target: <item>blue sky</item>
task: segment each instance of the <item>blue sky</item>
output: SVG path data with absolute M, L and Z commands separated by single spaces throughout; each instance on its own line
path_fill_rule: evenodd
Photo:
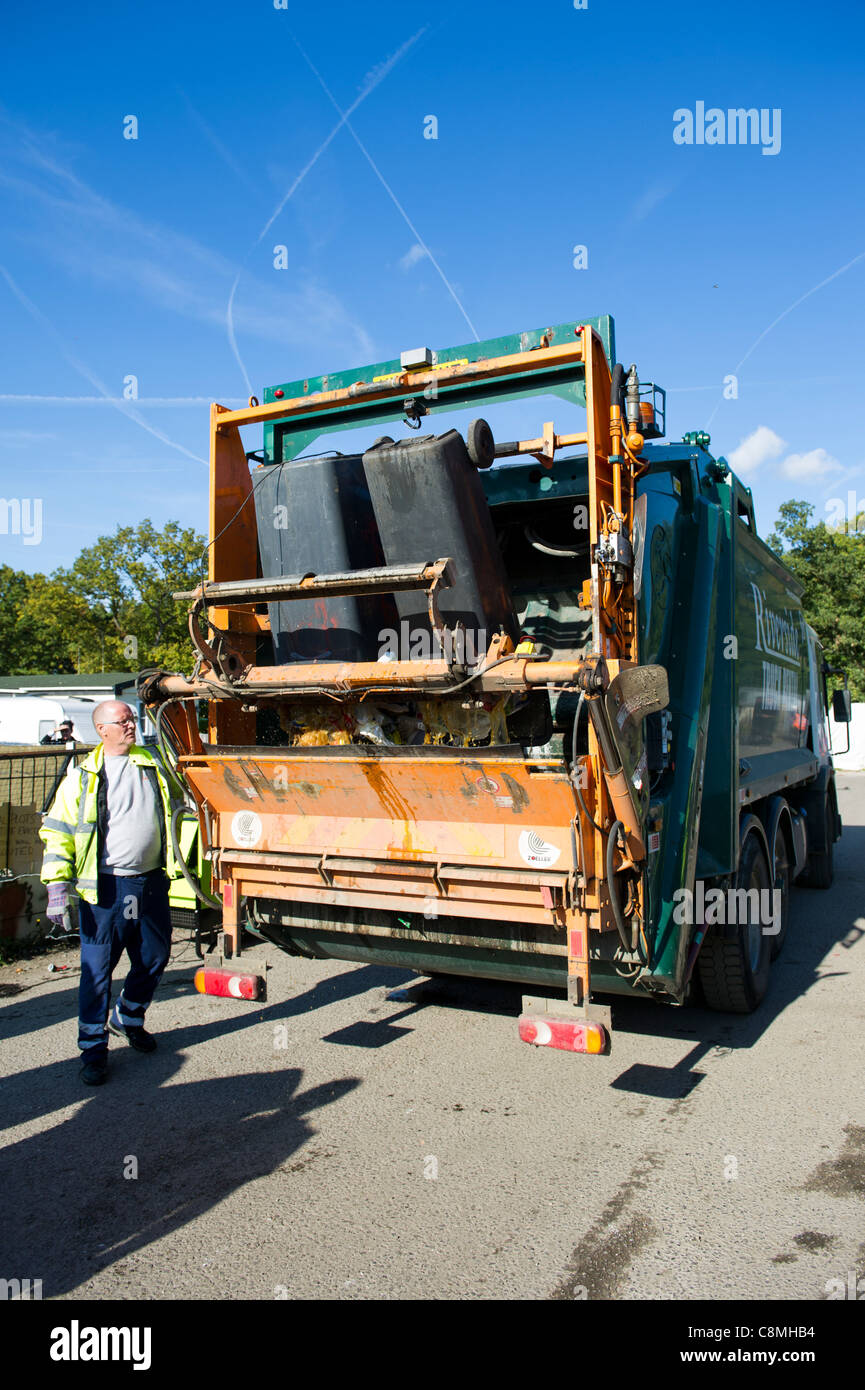
M 602 313 L 615 316 L 620 359 L 667 387 L 669 437 L 704 426 L 754 490 L 760 532 L 768 534 L 780 501 L 800 496 L 825 517 L 831 497 L 865 496 L 865 444 L 859 427 L 865 263 L 862 170 L 865 10 L 836 3 L 692 4 L 554 0 L 476 4 L 276 6 L 272 3 L 157 4 L 41 4 L 5 17 L 0 89 L 0 497 L 42 502 L 41 537 L 0 533 L 0 563 L 47 573 L 120 524 L 173 519 L 206 531 L 208 402 L 239 403 L 268 384 L 383 359 L 420 344 L 440 347 Z M 674 111 L 704 108 L 780 110 L 780 150 L 769 155 L 757 144 L 676 144 Z M 546 415 L 523 411 L 519 426 L 536 435 Z M 288 247 L 289 269 L 274 269 L 274 245 Z M 123 400 L 124 379 L 137 377 L 138 401 Z M 137 117 L 138 139 L 123 139 L 124 117 Z M 574 246 L 587 246 L 588 268 L 574 269 Z M 438 139 L 423 139 L 426 116 L 438 118 Z M 736 375 L 738 396 L 724 400 L 724 379 Z

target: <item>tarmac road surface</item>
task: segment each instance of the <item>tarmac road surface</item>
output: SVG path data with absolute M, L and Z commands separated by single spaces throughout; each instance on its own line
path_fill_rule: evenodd
M 205 1299 L 827 1299 L 832 1280 L 865 1274 L 865 774 L 838 774 L 839 798 L 845 825 L 831 891 L 794 890 L 789 935 L 764 1006 L 749 1018 L 629 1000 L 613 1001 L 614 1049 L 602 1059 L 536 1049 L 518 1041 L 519 987 L 461 981 L 433 987 L 405 972 L 337 962 L 310 962 L 257 945 L 241 959 L 251 967 L 269 961 L 268 1003 L 258 1005 L 195 995 L 193 948 L 180 941 L 148 1018 L 160 1050 L 149 1058 L 112 1039 L 109 1084 L 89 1091 L 77 1079 L 75 951 L 49 958 L 74 968 L 49 975 L 45 956 L 0 970 L 0 1114 L 4 1147 L 0 1153 L 0 1276 L 42 1279 L 44 1298 Z

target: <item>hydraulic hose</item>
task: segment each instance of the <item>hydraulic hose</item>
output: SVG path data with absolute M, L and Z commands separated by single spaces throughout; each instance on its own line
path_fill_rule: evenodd
M 576 558 L 588 552 L 589 548 L 588 543 L 577 547 L 569 547 L 552 543 L 542 539 L 533 528 L 527 525 L 524 529 L 524 534 L 526 539 L 532 547 L 541 553 L 557 558 Z
M 626 926 L 614 884 L 613 859 L 619 833 L 624 831 L 623 823 L 618 819 L 612 827 L 608 836 L 606 848 L 606 877 L 611 906 L 619 935 L 624 949 L 630 953 L 632 946 L 628 936 Z
M 198 813 L 187 806 L 179 805 L 173 811 L 170 822 L 170 832 L 175 859 L 185 880 L 196 896 L 205 906 L 221 911 L 223 903 L 205 893 L 189 869 L 180 848 L 177 830 L 178 819 L 183 815 L 198 820 Z M 182 788 L 183 783 L 175 761 L 170 756 L 162 725 L 162 715 L 167 705 L 173 703 L 182 703 L 182 699 L 176 697 L 165 702 L 157 711 L 155 721 L 158 745 L 166 768 Z
M 180 805 L 175 808 L 172 814 L 170 825 L 172 844 L 175 858 L 184 878 L 197 897 L 205 906 L 222 911 L 222 903 L 204 892 L 190 871 L 180 848 L 177 830 L 177 825 L 180 817 L 184 816 L 198 820 L 197 813 L 186 806 Z
M 606 876 L 611 905 L 618 932 L 623 947 L 629 954 L 632 949 L 624 919 L 613 882 L 613 858 L 618 834 L 624 831 L 623 823 L 617 819 L 608 834 L 606 848 Z M 574 777 L 577 753 L 577 734 L 580 717 L 586 696 L 581 692 L 576 711 L 572 735 L 572 780 L 577 798 L 584 815 L 599 833 L 604 834 L 603 830 L 590 814 L 583 798 L 578 776 Z M 583 864 L 584 882 L 587 876 L 582 831 L 582 822 L 579 821 L 581 853 Z
M 176 753 L 172 756 L 169 751 L 162 725 L 162 719 L 165 708 L 170 704 L 183 703 L 183 697 L 176 696 L 165 701 L 157 710 L 154 722 L 158 747 L 162 756 L 165 767 L 179 785 L 183 785 L 181 776 L 177 769 Z
M 578 701 L 572 733 L 572 781 L 577 798 L 584 815 L 599 833 L 603 834 L 603 828 L 594 820 L 585 803 L 579 783 L 579 776 L 574 776 L 576 765 L 577 734 L 580 718 L 585 701 L 585 693 L 581 691 Z

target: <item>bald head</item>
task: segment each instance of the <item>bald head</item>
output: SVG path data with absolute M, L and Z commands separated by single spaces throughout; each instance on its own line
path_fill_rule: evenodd
M 124 702 L 115 700 L 108 700 L 98 703 L 92 714 L 93 723 L 105 748 L 106 755 L 113 756 L 125 754 L 134 743 L 136 734 L 134 714 L 129 705 Z

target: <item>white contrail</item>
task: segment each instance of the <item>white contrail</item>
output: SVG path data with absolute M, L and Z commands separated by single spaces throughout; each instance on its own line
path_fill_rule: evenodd
M 422 237 L 348 120 L 358 102 L 343 115 L 339 105 L 311 60 L 293 34 L 289 31 L 292 40 L 334 107 L 341 116 L 349 132 L 420 246 L 424 250 L 465 320 L 476 341 L 481 341 L 472 321 L 449 280 Z
M 233 304 L 236 291 L 242 274 L 242 270 L 237 273 L 231 288 L 226 310 L 226 328 L 229 341 L 233 354 L 243 376 L 247 389 L 248 394 L 251 398 L 253 394 L 252 384 L 243 361 L 240 355 L 236 340 L 233 318 Z
M 112 397 L 106 387 L 91 370 L 68 350 L 62 337 L 56 328 L 45 315 L 18 286 L 4 266 L 0 265 L 0 272 L 14 295 L 31 317 L 53 337 L 66 361 L 94 387 L 105 400 L 147 432 L 165 444 L 192 459 L 207 466 L 207 460 L 199 457 L 146 422 L 128 402 Z
M 348 125 L 349 118 L 365 99 L 384 79 L 408 51 L 426 31 L 424 27 L 406 41 L 400 48 L 377 69 L 350 107 L 344 113 L 327 90 L 320 77 L 292 34 L 293 41 L 315 74 L 338 113 L 340 118 L 324 142 L 297 177 L 265 225 L 257 240 L 256 245 L 261 241 L 296 190 L 300 183 L 332 141 L 343 125 Z
M 109 405 L 124 408 L 129 404 L 127 398 L 108 395 L 88 396 L 71 396 L 28 394 L 0 394 L 0 403 L 38 403 L 42 404 Z M 212 404 L 212 398 L 208 396 L 153 398 L 140 397 L 136 399 L 138 406 L 155 407 L 185 407 Z M 239 408 L 246 405 L 246 398 L 236 398 L 219 396 L 220 401 L 225 405 Z
M 734 369 L 733 375 L 737 375 L 741 367 L 750 356 L 759 344 L 777 324 L 808 298 L 840 276 L 865 257 L 864 250 L 806 292 L 794 301 L 763 330 L 754 341 Z M 713 410 L 706 424 L 707 430 L 720 406 L 720 400 Z
M 784 386 L 796 388 L 818 384 L 835 383 L 845 381 L 849 384 L 854 384 L 856 379 L 851 376 L 844 378 L 837 375 L 826 375 L 799 379 L 786 378 L 771 380 L 749 380 L 749 387 L 769 387 Z M 669 386 L 665 387 L 667 395 L 679 393 L 717 392 L 717 381 L 699 386 Z
M 331 131 L 326 139 L 319 147 L 303 169 L 293 182 L 289 189 L 268 220 L 255 242 L 252 249 L 259 244 L 307 174 L 326 150 L 344 122 L 340 121 Z M 226 312 L 226 328 L 232 352 L 244 378 L 248 394 L 253 395 L 253 387 L 248 373 L 239 352 L 236 339 L 233 316 L 233 306 L 236 293 L 243 271 L 241 267 L 234 280 L 229 296 Z
M 176 89 L 185 102 L 192 118 L 224 162 L 253 195 L 259 195 L 260 191 L 246 169 L 235 160 L 231 153 L 208 124 L 194 105 L 185 91 L 178 85 Z
M 427 31 L 423 28 L 409 39 L 377 70 L 345 113 L 337 106 L 340 119 L 297 176 L 261 230 L 252 249 L 260 243 L 292 197 L 303 180 L 329 146 L 342 127 L 348 125 L 349 118 L 365 99 L 379 85 L 416 41 Z M 226 325 L 230 346 L 244 378 L 248 393 L 252 394 L 252 384 L 237 347 L 233 317 L 233 307 L 235 296 L 243 271 L 240 269 L 231 288 L 226 313 Z
M 123 467 L 124 477 L 139 473 L 147 477 L 158 472 L 171 472 L 176 474 L 176 467 L 154 466 L 147 464 L 143 465 L 139 464 L 131 465 L 125 463 Z M 103 474 L 109 474 L 117 477 L 119 469 L 116 465 L 110 468 L 94 468 L 88 467 L 87 472 L 88 477 Z M 61 468 L 45 467 L 40 464 L 38 468 L 39 475 L 55 472 L 63 473 L 68 476 L 70 471 L 68 463 Z M 58 524 L 55 520 L 54 524 Z

